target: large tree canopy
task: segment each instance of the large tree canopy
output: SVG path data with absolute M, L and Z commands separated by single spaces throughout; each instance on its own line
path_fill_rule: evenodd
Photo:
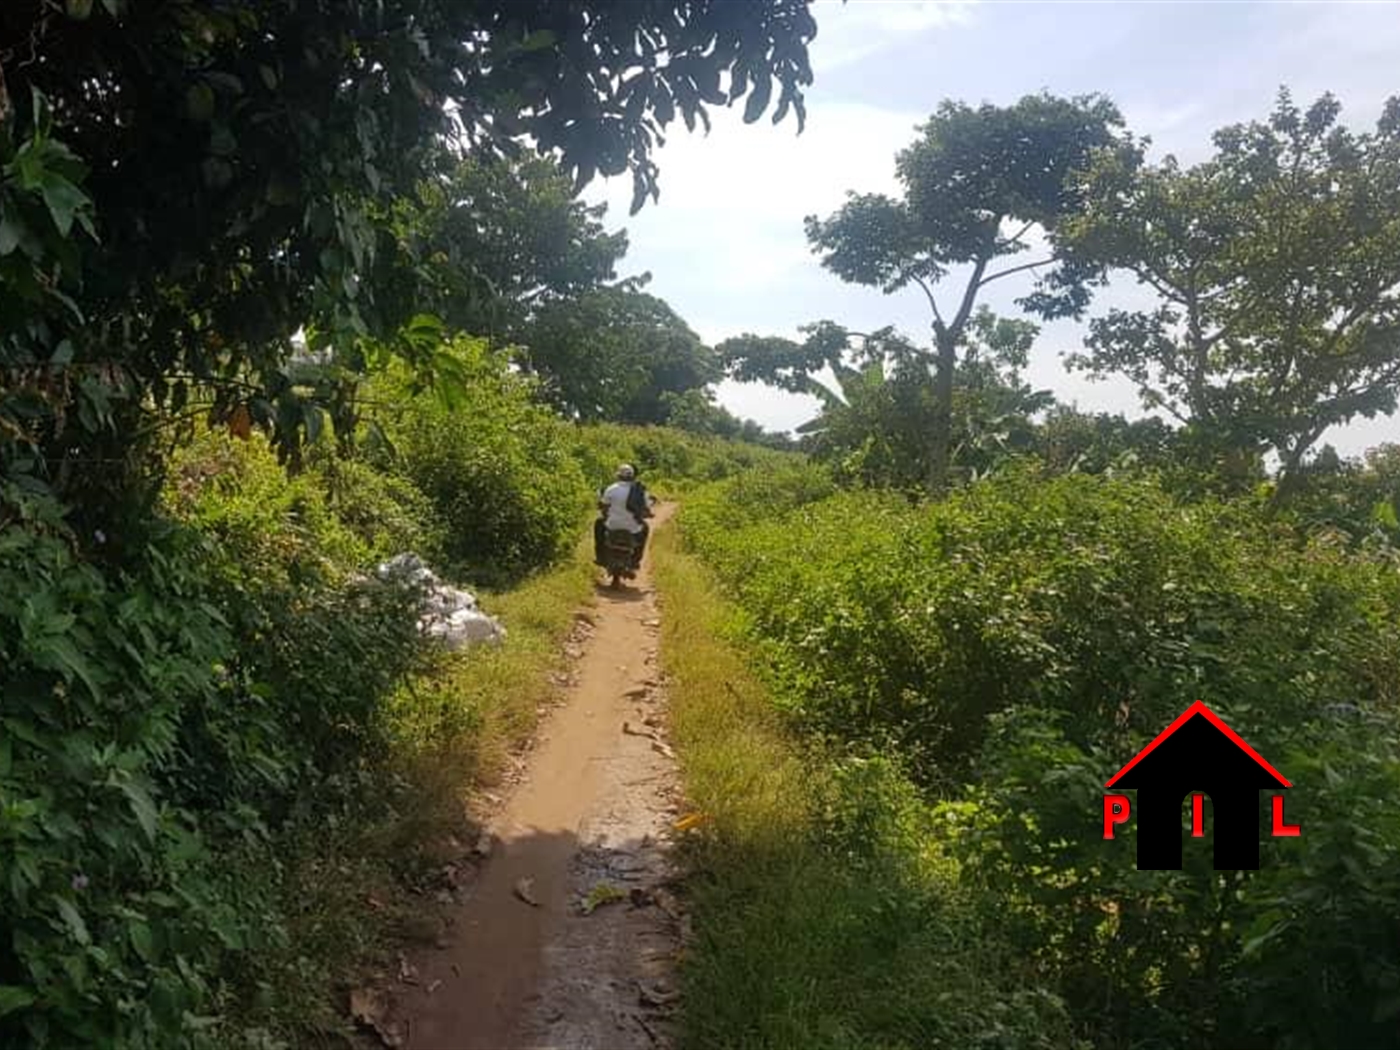
M 1400 379 L 1400 99 L 1390 100 L 1373 133 L 1356 133 L 1337 123 L 1341 106 L 1328 95 L 1301 111 L 1284 92 L 1269 120 L 1226 128 L 1215 135 L 1216 156 L 1185 170 L 1171 157 L 1157 165 L 1141 165 L 1141 144 L 1101 154 L 1082 185 L 1087 207 L 1056 230 L 1056 241 L 1080 266 L 1130 273 L 1159 300 L 1152 309 L 1111 311 L 1092 320 L 1086 350 L 1070 362 L 1096 374 L 1121 373 L 1137 383 L 1146 407 L 1161 408 L 1227 454 L 1276 453 L 1282 461 L 1281 495 L 1287 492 L 1308 452 L 1329 426 L 1394 410 Z
M 443 175 L 425 180 L 415 197 L 402 201 L 397 211 L 402 252 L 422 264 L 405 288 L 421 307 L 441 318 L 450 328 L 505 341 L 521 338 L 528 320 L 544 306 L 581 296 L 615 280 L 617 265 L 627 250 L 626 232 L 607 233 L 602 222 L 607 205 L 588 206 L 579 200 L 566 173 L 549 158 L 531 157 L 518 161 L 469 157 L 452 162 Z
M 946 483 L 952 449 L 952 416 L 957 358 L 980 291 L 993 281 L 1057 262 L 1054 252 L 1030 261 L 998 263 L 1030 251 L 1030 237 L 1037 227 L 1052 228 L 1079 207 L 1079 193 L 1070 177 L 1097 150 L 1111 145 L 1122 117 L 1109 101 L 1095 97 L 1067 100 L 1039 94 L 1005 107 L 945 102 L 922 128 L 920 137 L 898 157 L 896 171 L 904 190 L 903 199 L 852 193 L 841 209 L 825 220 L 807 218 L 807 237 L 825 267 L 846 281 L 878 287 L 889 294 L 915 284 L 927 300 L 932 321 L 934 377 L 928 483 L 936 491 Z M 967 269 L 953 295 L 940 305 L 938 284 L 960 266 Z M 1059 283 L 1085 295 L 1074 273 L 1063 272 Z
M 668 417 L 667 395 L 703 389 L 722 375 L 713 352 L 664 301 L 627 284 L 600 288 L 575 299 L 553 300 L 543 305 L 522 329 L 522 362 L 543 380 L 545 394 L 557 407 L 576 418 L 662 424 Z
M 634 208 L 657 191 L 652 151 L 675 118 L 707 124 L 706 107 L 745 99 L 744 118 L 803 116 L 801 88 L 812 80 L 805 47 L 816 31 L 805 0 L 638 2 L 527 0 L 170 0 L 166 2 L 13 0 L 0 6 L 0 265 L 5 315 L 0 350 L 12 376 L 2 407 L 6 462 L 59 483 L 76 456 L 118 468 L 138 447 L 140 405 L 182 408 L 196 385 L 217 390 L 223 412 L 243 403 L 293 448 L 313 421 L 285 368 L 294 332 L 306 325 L 314 349 L 333 347 L 346 382 L 331 384 L 330 401 L 361 372 L 369 339 L 381 342 L 410 321 L 396 275 L 406 263 L 391 230 L 394 205 L 433 172 L 445 146 L 489 156 L 513 152 L 526 140 L 557 155 L 576 183 L 631 167 L 636 181 Z M 409 339 L 399 348 L 411 356 L 428 352 L 431 340 Z

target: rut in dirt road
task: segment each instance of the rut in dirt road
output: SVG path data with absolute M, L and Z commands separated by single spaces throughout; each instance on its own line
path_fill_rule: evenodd
M 417 960 L 417 982 L 395 1009 L 404 1046 L 417 1050 L 524 1047 L 569 1050 L 640 1050 L 667 1046 L 675 996 L 673 973 L 684 921 L 666 884 L 672 876 L 668 845 L 680 798 L 674 757 L 664 741 L 664 700 L 656 658 L 658 620 L 648 559 L 634 584 L 620 591 L 599 587 L 591 634 L 575 667 L 575 681 L 561 705 L 545 718 L 524 778 L 492 823 L 493 847 L 465 902 L 455 910 L 447 947 Z M 662 525 L 670 508 L 662 508 L 654 524 Z

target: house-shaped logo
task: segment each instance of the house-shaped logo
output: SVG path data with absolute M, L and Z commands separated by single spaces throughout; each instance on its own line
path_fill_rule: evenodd
M 1214 868 L 1218 870 L 1259 868 L 1259 792 L 1264 789 L 1290 788 L 1291 783 L 1201 702 L 1195 702 L 1119 771 L 1105 787 L 1137 790 L 1137 869 L 1142 870 L 1173 870 L 1182 868 L 1182 805 L 1188 793 L 1193 795 L 1192 837 L 1203 837 L 1204 796 L 1209 796 L 1212 806 Z M 1114 826 L 1128 820 L 1131 806 L 1126 795 L 1112 794 L 1104 799 L 1104 838 L 1112 839 Z M 1271 804 L 1274 836 L 1297 836 L 1300 827 L 1283 823 L 1283 795 L 1274 794 Z

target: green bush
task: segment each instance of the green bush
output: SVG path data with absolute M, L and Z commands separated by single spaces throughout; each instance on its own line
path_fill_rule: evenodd
M 388 697 L 422 658 L 413 593 L 357 574 L 375 556 L 399 541 L 375 543 L 375 527 L 358 531 L 337 514 L 323 473 L 289 477 L 265 445 L 205 432 L 171 460 L 164 510 L 142 537 L 76 536 L 53 502 L 8 491 L 0 502 L 0 720 L 0 937 L 12 950 L 0 962 L 0 1042 L 44 1046 L 194 1046 L 240 1039 L 245 997 L 268 983 L 278 960 L 297 957 L 289 931 L 300 907 L 286 862 L 309 832 L 339 815 L 350 821 L 392 800 Z M 358 465 L 337 475 L 340 482 L 381 494 L 379 531 L 413 535 L 422 506 L 409 499 L 391 513 L 383 505 L 402 485 L 368 483 Z
M 1064 1006 L 1006 943 L 986 934 L 992 928 L 957 885 L 957 867 L 928 835 L 933 813 L 892 758 L 874 754 L 834 756 L 799 746 L 784 732 L 744 652 L 721 637 L 732 614 L 697 561 L 677 550 L 673 532 L 658 535 L 657 579 L 665 604 L 661 656 L 668 676 L 672 733 L 682 754 L 687 798 L 710 819 L 685 842 L 693 876 L 685 882 L 698 936 L 683 960 L 682 1046 L 918 1050 L 1078 1050 Z
M 761 636 L 781 645 L 780 671 L 806 713 L 846 735 L 884 734 L 908 753 L 921 750 L 961 775 L 976 752 L 986 716 L 1020 703 L 1065 711 L 1073 738 L 1090 741 L 1107 731 L 1124 744 L 1132 733 L 1156 732 L 1194 698 L 1268 712 L 1305 712 L 1328 702 L 1380 703 L 1393 701 L 1397 636 L 1392 573 L 1319 544 L 1296 550 L 1250 512 L 1222 506 L 1179 507 L 1152 484 L 1078 476 L 1043 482 L 1022 476 L 976 485 L 943 504 L 916 508 L 886 494 L 844 493 L 748 528 L 735 528 L 725 509 L 740 501 L 741 487 L 728 484 L 707 492 L 687 509 L 688 535 L 731 581 Z
M 1323 537 L 1307 542 L 1244 505 L 1178 504 L 1151 482 L 1076 476 L 1044 481 L 1012 475 L 969 487 L 944 503 L 919 507 L 877 493 L 847 493 L 791 507 L 741 529 L 728 512 L 748 483 L 722 483 L 697 496 L 682 514 L 687 538 L 727 580 L 782 697 L 811 729 L 840 745 L 884 748 L 944 802 L 945 835 L 1002 934 L 1063 996 L 1097 1046 L 1120 1047 L 1393 1045 L 1400 995 L 1400 829 L 1386 805 L 1400 783 L 1396 714 L 1400 693 L 1400 581 L 1390 560 L 1358 556 Z M 1289 813 L 1306 828 L 1303 840 L 1268 840 L 1262 871 L 1219 877 L 1201 852 L 1179 873 L 1138 873 L 1129 841 L 1104 842 L 1098 826 L 1103 782 L 1188 705 L 1200 698 L 1301 785 Z
M 174 804 L 163 787 L 188 770 L 181 744 L 185 726 L 207 714 L 240 703 L 239 691 L 216 671 L 233 649 L 233 637 L 198 566 L 212 548 L 186 532 L 159 536 L 129 568 L 104 571 L 81 551 L 109 540 L 99 535 L 82 544 L 65 526 L 56 503 L 4 492 L 6 515 L 0 522 L 0 817 L 0 943 L 0 1043 L 35 1047 L 193 1045 L 217 1000 L 216 973 L 225 954 L 247 943 L 246 918 L 230 908 L 198 814 Z M 255 831 L 257 821 L 229 806 L 228 823 Z
M 266 574 L 275 573 L 277 583 L 287 585 L 337 582 L 371 560 L 371 546 L 332 511 L 322 479 L 313 472 L 290 477 L 265 442 L 259 439 L 241 440 L 223 431 L 205 431 L 174 452 L 168 467 L 166 502 L 174 514 L 198 530 L 217 540 L 224 552 L 220 562 L 227 568 L 252 569 L 262 583 L 271 583 Z
M 569 426 L 531 400 L 531 385 L 508 369 L 505 356 L 489 352 L 481 341 L 460 338 L 450 351 L 463 380 L 448 391 L 416 391 L 407 372 L 397 371 L 378 380 L 369 394 L 394 451 L 375 462 L 384 472 L 402 474 L 430 502 L 441 539 L 444 567 L 449 573 L 491 586 L 505 584 L 556 560 L 574 543 L 588 501 L 586 484 L 575 456 Z
M 323 450 L 313 461 L 313 468 L 326 494 L 327 504 L 342 524 L 364 544 L 365 551 L 374 561 L 381 561 L 403 552 L 412 551 L 434 565 L 442 558 L 445 531 L 431 502 L 408 478 L 379 470 L 363 460 L 338 457 Z

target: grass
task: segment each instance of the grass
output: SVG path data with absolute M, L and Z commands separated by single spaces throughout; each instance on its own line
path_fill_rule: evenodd
M 709 571 L 683 549 L 677 528 L 661 530 L 656 541 L 657 583 L 663 606 L 661 660 L 670 680 L 671 726 L 689 799 L 710 818 L 690 839 L 688 888 L 696 937 L 683 964 L 682 1046 L 718 1050 L 760 1048 L 1048 1048 L 1074 1045 L 1058 1003 L 1020 984 L 1015 960 L 983 941 L 972 898 L 958 887 L 958 874 L 939 855 L 929 810 L 892 766 L 877 756 L 837 759 L 809 748 L 784 724 L 741 642 L 726 637 L 732 613 Z
M 368 797 L 361 808 L 312 827 L 299 827 L 276 845 L 285 877 L 261 879 L 254 860 L 238 877 L 280 887 L 266 906 L 287 918 L 290 936 L 287 944 L 263 946 L 249 961 L 249 972 L 231 975 L 233 985 L 244 989 L 249 1027 L 232 1036 L 230 1046 L 346 1046 L 345 994 L 351 986 L 393 966 L 397 952 L 436 935 L 435 875 L 470 842 L 469 799 L 498 779 L 510 749 L 531 735 L 541 709 L 556 693 L 549 673 L 563 666 L 562 644 L 580 607 L 590 600 L 594 578 L 591 529 L 568 560 L 507 592 L 478 595 L 484 609 L 504 622 L 508 636 L 500 648 L 473 648 L 441 659 L 398 693 L 387 712 L 395 744 L 387 760 L 399 786 L 393 797 Z

